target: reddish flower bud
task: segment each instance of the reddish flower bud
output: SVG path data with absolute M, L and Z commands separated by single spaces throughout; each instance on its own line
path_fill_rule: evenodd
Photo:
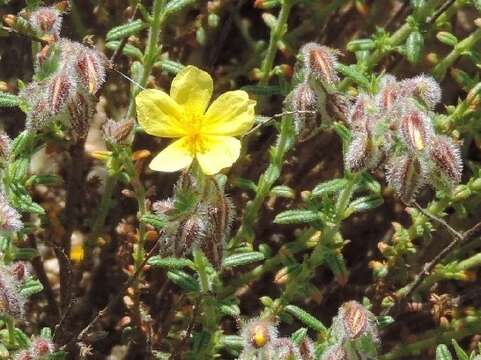
M 415 199 L 415 197 L 420 188 L 425 184 L 425 170 L 423 165 L 417 158 L 410 155 L 405 155 L 395 158 L 388 164 L 386 177 L 389 185 L 393 188 L 397 196 L 404 202 L 408 204 Z
M 4 314 L 17 319 L 22 318 L 24 313 L 25 299 L 21 294 L 19 290 L 19 285 L 17 281 L 8 271 L 5 267 L 0 267 L 0 314 Z
M 38 32 L 42 34 L 46 34 L 53 35 L 57 39 L 59 38 L 62 22 L 62 17 L 60 11 L 54 7 L 40 7 L 31 14 L 30 19 L 31 26 Z
M 298 348 L 293 342 L 293 341 L 288 338 L 279 338 L 272 342 L 272 351 L 275 355 L 277 360 L 282 360 L 301 359 L 300 353 Z
M 460 153 L 459 147 L 453 143 L 451 139 L 445 136 L 438 136 L 433 139 L 431 150 L 429 155 L 434 167 L 433 171 L 448 185 L 458 184 L 461 181 L 463 165 Z
M 35 358 L 33 354 L 28 350 L 24 350 L 19 353 L 15 355 L 15 360 L 35 360 Z
M 307 335 L 299 346 L 300 355 L 301 357 L 300 358 L 304 360 L 313 360 L 316 358 L 315 355 L 315 350 L 314 345 L 312 341 Z
M 4 193 L 0 193 L 0 231 L 10 232 L 14 232 L 19 231 L 23 228 L 23 223 L 21 220 L 21 216 L 10 204 Z
M 175 209 L 174 202 L 173 200 L 169 198 L 170 199 L 165 200 L 157 201 L 152 204 L 152 208 L 155 213 L 159 215 L 164 215 Z
M 341 344 L 336 344 L 328 347 L 323 353 L 321 357 L 321 360 L 348 360 L 347 354 L 343 348 Z
M 424 113 L 417 111 L 413 111 L 408 113 L 401 118 L 399 130 L 402 138 L 410 150 L 415 152 L 424 150 L 429 147 L 433 135 L 433 131 L 430 120 Z
M 94 101 L 90 94 L 82 94 L 81 92 L 77 92 L 69 101 L 67 106 L 71 128 L 73 133 L 74 137 L 82 139 L 86 138 L 88 134 L 90 122 L 94 113 Z
M 194 244 L 201 244 L 206 234 L 206 229 L 207 225 L 205 219 L 195 214 L 194 214 L 180 224 L 178 229 L 177 236 L 175 244 L 175 256 L 179 257 L 189 253 L 191 251 Z
M 33 341 L 31 346 L 33 355 L 34 354 L 38 357 L 46 356 L 54 351 L 54 344 L 50 341 L 46 339 L 40 337 L 36 337 Z
M 395 77 L 389 74 L 385 74 L 380 80 L 379 85 L 379 91 L 376 97 L 376 102 L 379 108 L 380 112 L 385 114 L 394 108 L 400 96 L 399 86 L 398 85 Z
M 295 127 L 300 141 L 305 141 L 313 135 L 318 126 L 317 117 L 317 111 L 318 101 L 316 93 L 312 89 L 306 81 L 297 86 L 294 90 L 292 96 L 292 108 L 297 113 L 294 113 Z
M 28 275 L 28 270 L 24 262 L 20 261 L 18 261 L 9 266 L 9 270 L 12 275 L 14 276 L 16 280 L 21 281 L 25 280 L 25 279 Z
M 438 83 L 435 79 L 430 76 L 424 75 L 420 75 L 413 78 L 405 80 L 400 83 L 401 91 L 407 96 L 411 96 L 425 105 L 429 109 L 433 109 L 441 100 L 441 89 Z
M 129 137 L 132 131 L 134 124 L 132 120 L 120 121 L 119 122 L 109 119 L 108 119 L 103 126 L 103 132 L 107 140 L 108 141 L 114 144 L 121 144 L 125 142 Z
M 345 95 L 341 93 L 335 93 L 331 94 L 327 94 L 326 99 L 326 110 L 327 114 L 331 119 L 333 121 L 341 121 L 345 123 L 349 123 L 350 110 L 352 105 L 351 103 L 351 99 Z
M 105 58 L 100 53 L 95 50 L 84 47 L 79 53 L 76 60 L 75 66 L 79 81 L 84 88 L 91 94 L 95 94 L 101 87 L 105 80 Z
M 11 149 L 11 143 L 12 141 L 10 137 L 5 132 L 1 131 L 0 132 L 0 160 L 6 160 L 9 158 Z
M 378 342 L 378 335 L 375 316 L 359 303 L 355 301 L 350 301 L 345 303 L 340 307 L 338 315 L 335 319 L 333 325 L 333 332 L 338 339 L 347 339 L 351 340 L 359 338 L 366 335 L 370 336 L 374 341 Z
M 322 46 L 316 43 L 308 43 L 302 47 L 301 51 L 304 58 L 304 65 L 309 75 L 316 79 L 321 81 L 325 86 L 330 87 L 336 84 L 339 80 L 336 70 L 337 62 L 337 52 L 334 50 L 325 46 Z
M 345 154 L 345 165 L 352 173 L 366 169 L 374 169 L 379 166 L 383 156 L 382 150 L 375 145 L 367 134 L 367 132 L 353 132 L 353 138 Z
M 59 113 L 65 106 L 75 92 L 76 86 L 74 79 L 71 76 L 70 77 L 65 69 L 56 75 L 51 79 L 47 89 L 47 99 L 49 103 L 49 108 L 50 112 L 54 115 Z

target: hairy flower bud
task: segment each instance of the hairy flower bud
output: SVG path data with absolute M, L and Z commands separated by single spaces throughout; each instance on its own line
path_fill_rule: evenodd
M 244 350 L 248 351 L 263 348 L 271 345 L 277 338 L 278 334 L 277 329 L 271 321 L 264 319 L 255 318 L 250 320 L 242 326 L 241 335 L 243 339 L 244 345 Z
M 392 75 L 386 74 L 379 80 L 379 91 L 376 97 L 376 103 L 379 108 L 380 112 L 385 114 L 392 110 L 395 106 L 399 99 L 400 95 L 399 87 L 397 83 L 396 78 Z
M 29 273 L 25 263 L 21 261 L 19 261 L 12 264 L 8 267 L 9 272 L 12 274 L 17 281 L 24 281 L 28 275 Z
M 418 191 L 425 184 L 426 172 L 424 166 L 417 158 L 410 155 L 403 155 L 398 157 L 393 158 L 387 166 L 387 171 L 386 176 L 388 183 L 394 190 L 396 194 L 403 202 L 408 204 L 414 200 Z
M 46 34 L 53 35 L 56 40 L 59 37 L 62 24 L 62 14 L 57 8 L 53 7 L 40 7 L 31 14 L 30 19 L 30 24 L 34 30 L 41 34 Z
M 93 116 L 95 110 L 94 107 L 94 100 L 90 94 L 84 94 L 81 92 L 76 92 L 69 101 L 67 105 L 70 123 L 73 135 L 77 138 L 83 139 L 87 137 L 89 129 L 90 122 Z
M 32 342 L 31 348 L 31 352 L 37 357 L 35 358 L 40 358 L 49 354 L 53 352 L 55 348 L 53 343 L 51 341 L 41 337 L 36 337 Z
M 11 147 L 11 143 L 12 141 L 10 137 L 5 132 L 0 130 L 0 161 L 2 160 L 4 161 L 8 159 L 10 155 Z
M 121 121 L 118 122 L 110 119 L 108 119 L 103 126 L 103 132 L 107 140 L 108 141 L 114 144 L 122 144 L 126 142 L 132 132 L 135 123 L 131 120 Z
M 194 214 L 181 223 L 178 229 L 177 236 L 175 244 L 175 256 L 179 257 L 183 256 L 191 251 L 194 244 L 202 244 L 204 239 L 206 235 L 206 229 L 208 225 L 203 217 L 196 214 Z
M 11 206 L 6 197 L 4 193 L 0 193 L 0 231 L 11 232 L 20 231 L 23 227 L 23 223 L 21 220 L 21 215 Z
M 328 115 L 332 121 L 341 121 L 344 123 L 348 123 L 350 114 L 351 102 L 350 98 L 345 95 L 341 93 L 326 94 L 326 111 Z
M 339 309 L 338 315 L 335 319 L 333 325 L 333 332 L 339 340 L 354 340 L 364 336 L 369 336 L 374 342 L 378 342 L 378 334 L 375 316 L 359 303 L 355 301 L 350 301 L 343 304 Z
M 102 54 L 95 50 L 82 46 L 82 48 L 79 52 L 76 58 L 75 68 L 81 85 L 91 94 L 95 94 L 100 88 L 105 81 L 105 63 L 106 61 Z
M 441 89 L 437 81 L 433 77 L 429 76 L 423 74 L 410 79 L 405 80 L 400 83 L 401 91 L 408 96 L 411 96 L 425 105 L 429 109 L 433 109 L 441 100 Z
M 294 111 L 295 128 L 300 141 L 304 141 L 311 137 L 318 126 L 317 121 L 317 110 L 318 102 L 317 95 L 307 82 L 303 82 L 294 89 L 292 97 L 292 107 Z
M 348 360 L 347 354 L 343 348 L 341 344 L 336 344 L 328 347 L 323 353 L 321 357 L 321 360 Z
M 316 43 L 309 43 L 302 46 L 301 52 L 304 58 L 304 65 L 308 75 L 322 82 L 324 86 L 331 87 L 336 84 L 339 80 L 336 70 L 337 62 L 337 55 L 336 51 L 325 46 L 322 46 Z
M 60 72 L 51 79 L 47 88 L 47 99 L 49 103 L 49 109 L 52 115 L 57 114 L 64 109 L 64 108 L 74 94 L 76 90 L 76 85 L 75 81 L 69 74 L 67 70 L 65 70 Z
M 419 111 L 413 111 L 406 114 L 401 118 L 399 130 L 402 138 L 410 150 L 416 152 L 425 150 L 430 144 L 433 132 L 430 119 L 423 113 Z
M 19 284 L 17 280 L 9 273 L 8 269 L 4 267 L 0 267 L 0 314 L 4 314 L 11 317 L 18 319 L 23 317 L 24 311 L 25 299 L 21 294 L 19 288 Z
M 461 181 L 463 166 L 459 148 L 451 139 L 445 136 L 436 136 L 432 142 L 432 147 L 429 156 L 434 166 L 433 170 L 446 184 L 451 185 L 459 183 Z
M 293 341 L 288 338 L 279 338 L 274 340 L 272 344 L 272 351 L 274 355 L 275 353 L 275 358 L 279 360 L 283 360 L 302 359 L 298 348 L 293 342 Z
M 315 349 L 313 341 L 307 336 L 306 336 L 300 344 L 299 346 L 300 358 L 303 360 L 313 360 L 316 358 L 315 355 Z

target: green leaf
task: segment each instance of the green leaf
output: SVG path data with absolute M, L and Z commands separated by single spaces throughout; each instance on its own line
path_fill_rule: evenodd
M 248 252 L 250 253 L 245 253 L 235 254 L 225 258 L 223 263 L 224 267 L 235 267 L 244 265 L 264 260 L 264 254 L 260 252 Z
M 196 4 L 196 0 L 173 0 L 169 1 L 164 10 L 166 15 L 171 15 L 177 12 L 179 12 L 186 8 L 186 7 L 191 6 Z
M 159 267 L 173 269 L 182 269 L 186 267 L 191 267 L 193 266 L 193 262 L 191 260 L 187 259 L 171 257 L 152 256 L 147 262 L 150 265 L 155 267 Z
M 371 196 L 366 196 L 358 198 L 350 203 L 349 207 L 346 211 L 345 218 L 346 218 L 353 214 L 353 213 L 367 211 L 375 208 L 383 204 L 383 198 L 378 195 L 369 195 Z
M 171 60 L 165 59 L 161 59 L 154 64 L 154 67 L 159 67 L 163 70 L 169 72 L 167 73 L 176 74 L 183 70 L 185 67 L 184 65 L 178 62 Z
M 355 52 L 359 51 L 370 50 L 374 49 L 376 45 L 374 41 L 372 39 L 366 38 L 364 39 L 358 39 L 350 41 L 346 46 L 347 50 L 351 52 Z
M 437 346 L 436 351 L 436 360 L 453 360 L 452 356 L 448 348 L 445 344 L 441 344 Z
M 106 38 L 107 41 L 120 40 L 123 38 L 136 34 L 142 30 L 148 27 L 148 24 L 139 19 L 113 28 L 107 33 Z
M 30 279 L 23 283 L 20 290 L 20 293 L 22 296 L 29 297 L 34 294 L 41 292 L 43 289 L 43 287 L 39 280 L 34 279 Z
M 31 343 L 29 338 L 21 329 L 17 328 L 15 328 L 14 333 L 15 340 L 21 347 L 25 348 L 29 347 Z
M 185 272 L 181 270 L 172 270 L 167 273 L 168 278 L 172 281 L 172 282 L 188 292 L 197 292 L 201 289 L 200 288 L 198 281 L 190 275 Z
M 337 192 L 343 189 L 348 184 L 348 180 L 343 178 L 339 178 L 341 179 L 335 179 L 316 185 L 311 194 L 312 197 L 319 197 L 326 194 L 333 193 Z
M 127 56 L 137 60 L 142 61 L 143 59 L 143 54 L 141 50 L 134 46 L 130 44 L 125 44 L 125 45 L 122 50 L 122 53 Z M 105 46 L 109 49 L 114 51 L 119 47 L 121 42 L 117 40 L 115 41 L 111 41 L 107 42 Z
M 377 322 L 380 329 L 381 329 L 395 322 L 394 318 L 390 316 L 386 315 L 382 315 L 377 317 Z
M 351 141 L 352 136 L 350 131 L 347 127 L 340 123 L 335 123 L 334 125 L 334 129 L 343 142 L 343 143 L 347 143 Z
M 244 340 L 241 336 L 233 335 L 225 335 L 220 338 L 220 341 L 223 346 L 223 347 L 238 350 L 243 348 L 244 344 Z
M 60 184 L 64 181 L 63 180 L 60 176 L 56 175 L 32 175 L 26 180 L 25 185 L 26 187 L 37 185 L 56 185 Z
M 238 305 L 236 304 L 221 304 L 219 307 L 219 309 L 222 314 L 236 318 L 240 315 L 240 309 Z
M 50 328 L 46 327 L 45 327 L 41 329 L 40 336 L 45 339 L 50 340 L 52 339 L 52 332 Z
M 316 331 L 326 333 L 327 329 L 322 322 L 321 322 L 316 318 L 304 310 L 294 305 L 289 305 L 285 307 L 286 311 L 293 316 L 310 328 Z
M 19 105 L 20 101 L 20 100 L 16 95 L 3 92 L 0 92 L 0 107 L 16 107 Z
M 308 210 L 288 210 L 283 212 L 282 212 L 275 217 L 274 223 L 279 224 L 292 224 L 307 223 L 321 220 L 321 213 L 316 211 Z
M 271 195 L 280 197 L 285 198 L 294 199 L 295 197 L 295 192 L 291 187 L 284 185 L 280 185 L 272 188 L 270 192 Z
M 58 44 L 49 47 L 47 56 L 46 57 L 39 67 L 34 76 L 34 80 L 39 81 L 44 80 L 53 75 L 59 68 L 61 61 L 61 50 Z
M 291 335 L 291 339 L 296 345 L 300 345 L 307 335 L 308 329 L 306 328 L 300 328 Z
M 452 339 L 452 344 L 455 350 L 455 352 L 458 358 L 458 360 L 469 360 L 469 356 L 468 355 L 459 345 L 455 339 Z
M 481 12 L 481 0 L 472 0 L 472 2 L 474 6 L 478 11 L 479 12 Z
M 31 148 L 32 148 L 35 137 L 33 133 L 26 130 L 22 132 L 13 140 L 12 145 L 11 152 L 14 158 L 16 158 L 26 154 L 26 153 L 30 152 Z
M 33 248 L 16 248 L 15 251 L 15 259 L 18 260 L 22 260 L 27 261 L 39 256 L 38 250 Z
M 370 82 L 368 78 L 354 65 L 351 65 L 347 66 L 343 64 L 338 64 L 337 66 L 337 70 L 344 76 L 349 78 L 366 89 L 370 88 Z
M 421 58 L 424 46 L 424 38 L 419 31 L 416 30 L 411 32 L 406 40 L 406 57 L 409 62 L 413 64 L 417 64 Z
M 457 45 L 458 41 L 457 37 L 451 33 L 446 31 L 441 31 L 436 34 L 436 38 L 442 43 L 447 45 L 453 47 Z
M 166 222 L 166 221 L 165 217 L 162 217 L 152 213 L 147 213 L 142 216 L 140 220 L 142 223 L 150 225 L 154 227 L 159 230 L 163 228 L 165 226 Z
M 270 85 L 246 85 L 242 87 L 241 88 L 241 89 L 251 94 L 255 95 L 270 96 L 276 95 L 280 95 L 282 94 L 282 90 L 280 86 Z

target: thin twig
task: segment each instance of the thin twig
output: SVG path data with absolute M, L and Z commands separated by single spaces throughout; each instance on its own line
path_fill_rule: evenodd
M 453 228 L 444 220 L 432 214 L 424 209 L 416 202 L 414 202 L 414 205 L 418 211 L 419 211 L 425 216 L 433 221 L 438 223 L 444 227 L 455 237 L 459 239 L 463 239 L 463 234 L 462 234 Z
M 148 260 L 152 257 L 157 250 L 160 243 L 158 239 L 153 247 L 146 256 L 135 272 L 128 280 L 124 285 L 121 291 L 114 297 L 110 301 L 104 308 L 100 310 L 97 314 L 83 330 L 77 335 L 76 340 L 78 341 L 82 341 L 93 326 L 102 318 L 108 313 L 111 308 L 117 304 L 117 303 L 122 297 L 125 292 L 137 279 L 141 273 Z
M 2 25 L 1 28 L 4 31 L 8 32 L 8 33 L 17 35 L 28 39 L 34 41 L 41 43 L 43 45 L 47 45 L 48 43 L 49 42 L 44 39 L 41 39 L 41 38 L 33 34 L 28 34 L 20 32 L 13 28 L 5 26 Z
M 441 5 L 431 17 L 426 20 L 426 24 L 430 24 L 432 23 L 440 16 L 452 5 L 454 4 L 456 0 L 447 0 L 446 2 Z
M 267 125 L 274 121 L 275 119 L 280 118 L 281 118 L 286 115 L 301 114 L 314 114 L 318 113 L 316 111 L 306 110 L 299 110 L 295 111 L 287 111 L 273 115 L 265 121 L 259 124 L 254 127 L 243 136 L 247 136 L 253 133 L 262 127 Z

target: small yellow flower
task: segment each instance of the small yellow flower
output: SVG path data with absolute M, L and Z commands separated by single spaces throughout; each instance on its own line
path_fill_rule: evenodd
M 170 96 L 163 91 L 151 89 L 144 90 L 136 97 L 137 115 L 139 123 L 146 132 L 157 137 L 175 138 L 176 139 L 155 157 L 150 164 L 150 168 L 157 171 L 172 172 L 188 167 L 195 157 L 205 175 L 211 175 L 217 173 L 222 169 L 230 166 L 239 158 L 241 143 L 236 137 L 245 133 L 251 129 L 255 116 L 254 110 L 255 101 L 249 99 L 247 92 L 239 90 L 226 92 L 220 96 L 209 106 L 213 90 L 213 80 L 209 74 L 193 66 L 188 66 L 174 78 L 171 85 Z

